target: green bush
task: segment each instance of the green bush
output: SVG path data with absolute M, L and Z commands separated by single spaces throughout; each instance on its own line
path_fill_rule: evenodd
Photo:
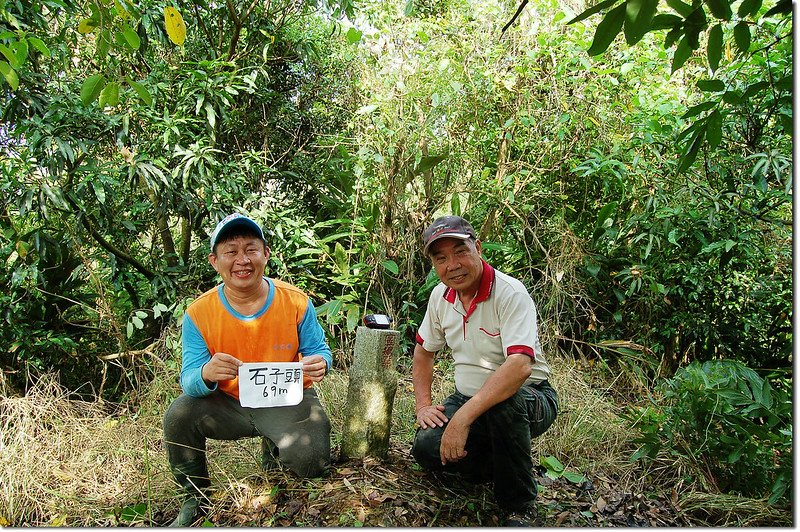
M 779 381 L 775 387 L 741 362 L 729 360 L 716 360 L 702 363 L 694 362 L 679 370 L 674 377 L 661 383 L 662 400 L 627 417 L 642 435 L 635 441 L 641 445 L 633 459 L 654 458 L 662 451 L 672 456 L 689 459 L 710 486 L 715 486 L 721 491 L 751 497 L 768 497 L 771 504 L 790 498 L 792 475 L 792 405 L 787 383 Z

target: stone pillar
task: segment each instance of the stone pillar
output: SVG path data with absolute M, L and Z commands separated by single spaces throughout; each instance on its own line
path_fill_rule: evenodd
M 385 458 L 388 452 L 393 403 L 397 387 L 396 354 L 398 345 L 399 331 L 388 329 L 371 329 L 360 325 L 356 332 L 353 361 L 349 371 L 349 384 L 345 408 L 341 450 L 344 456 L 362 458 L 367 456 Z

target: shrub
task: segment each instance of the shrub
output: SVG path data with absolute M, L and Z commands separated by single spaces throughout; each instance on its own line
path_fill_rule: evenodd
M 661 404 L 652 404 L 627 417 L 642 435 L 635 441 L 641 445 L 632 459 L 655 458 L 660 451 L 687 459 L 698 466 L 697 470 L 709 484 L 726 493 L 735 493 L 750 497 L 768 497 L 771 504 L 790 498 L 792 474 L 792 399 L 783 382 L 775 386 L 739 361 L 716 360 L 702 363 L 694 362 L 679 370 L 674 377 L 663 382 L 660 387 L 662 394 Z

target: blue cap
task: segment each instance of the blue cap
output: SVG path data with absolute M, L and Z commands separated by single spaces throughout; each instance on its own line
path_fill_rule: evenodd
M 260 226 L 255 221 L 248 217 L 238 213 L 231 213 L 220 221 L 211 235 L 210 242 L 212 252 L 217 243 L 221 234 L 225 231 L 241 226 L 245 226 L 255 231 L 262 240 L 266 241 L 264 234 Z

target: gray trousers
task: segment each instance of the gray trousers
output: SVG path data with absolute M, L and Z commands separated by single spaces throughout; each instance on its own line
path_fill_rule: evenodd
M 164 416 L 163 425 L 164 441 L 169 462 L 173 469 L 187 463 L 205 462 L 206 439 L 229 440 L 260 436 L 268 438 L 275 444 L 280 462 L 301 477 L 319 476 L 330 460 L 330 422 L 313 388 L 304 389 L 302 402 L 295 406 L 264 408 L 243 408 L 237 400 L 218 390 L 207 396 L 198 398 L 182 394 L 170 406 Z

